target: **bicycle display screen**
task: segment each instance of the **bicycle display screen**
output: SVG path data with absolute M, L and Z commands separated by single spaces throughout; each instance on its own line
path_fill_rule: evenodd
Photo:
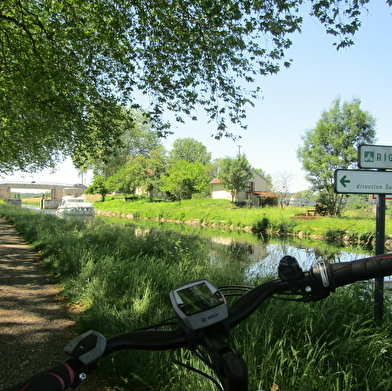
M 212 293 L 205 282 L 201 283 L 178 291 L 177 292 L 183 302 L 180 306 L 181 310 L 187 315 L 192 315 L 204 311 L 222 304 L 220 299 L 220 295 L 216 295 Z
M 227 303 L 222 293 L 212 284 L 207 280 L 199 280 L 183 285 L 171 291 L 170 296 L 173 306 L 177 314 L 183 321 L 186 326 L 192 329 L 199 329 L 224 320 L 228 315 Z

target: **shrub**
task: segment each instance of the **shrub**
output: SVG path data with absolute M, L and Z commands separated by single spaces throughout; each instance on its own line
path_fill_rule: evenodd
M 328 229 L 323 236 L 324 240 L 328 241 L 329 242 L 339 241 L 343 241 L 344 236 L 346 235 L 346 231 L 338 229 Z
M 268 236 L 268 230 L 270 226 L 270 222 L 268 218 L 267 217 L 263 217 L 261 220 L 257 220 L 252 226 L 252 232 L 265 238 Z

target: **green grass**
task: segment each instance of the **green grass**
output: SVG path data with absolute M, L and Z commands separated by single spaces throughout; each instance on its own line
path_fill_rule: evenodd
M 63 294 L 70 302 L 78 303 L 82 311 L 77 320 L 77 328 L 81 332 L 92 328 L 108 336 L 151 324 L 173 315 L 168 294 L 173 287 L 188 281 L 200 278 L 208 278 L 217 285 L 245 283 L 242 265 L 233 260 L 229 262 L 211 262 L 209 252 L 202 237 L 157 228 L 141 234 L 132 226 L 113 226 L 99 221 L 87 223 L 62 219 L 0 203 L 0 216 L 5 216 L 40 254 L 53 280 L 61 286 Z M 230 339 L 243 354 L 249 366 L 249 390 L 268 390 L 275 381 L 281 390 L 300 391 L 305 390 L 324 390 L 333 391 L 348 390 L 369 391 L 392 388 L 392 379 L 389 374 L 392 362 L 391 324 L 389 310 L 386 312 L 384 325 L 377 327 L 372 322 L 373 312 L 372 295 L 366 284 L 355 284 L 347 288 L 339 288 L 337 292 L 323 301 L 308 304 L 268 300 L 254 315 L 232 331 Z M 215 390 L 210 382 L 183 369 L 175 368 L 166 352 L 121 352 L 103 361 L 98 373 L 101 385 L 117 385 L 118 390 L 207 390 Z
M 135 218 L 177 222 L 187 222 L 195 225 L 200 224 L 211 227 L 221 227 L 236 230 L 261 226 L 267 226 L 268 234 L 291 234 L 326 240 L 330 239 L 335 240 L 339 238 L 355 243 L 359 241 L 370 242 L 374 239 L 375 231 L 375 215 L 370 212 L 360 211 L 346 211 L 341 218 L 331 217 L 324 217 L 303 220 L 294 218 L 295 214 L 304 213 L 307 208 L 293 207 L 281 208 L 277 207 L 257 208 L 237 208 L 230 202 L 226 200 L 198 199 L 181 201 L 181 203 L 164 201 L 151 203 L 146 200 L 128 201 L 108 199 L 104 202 L 95 202 L 96 210 L 116 213 L 118 215 L 132 214 Z M 386 234 L 392 234 L 392 219 L 388 217 L 386 221 Z

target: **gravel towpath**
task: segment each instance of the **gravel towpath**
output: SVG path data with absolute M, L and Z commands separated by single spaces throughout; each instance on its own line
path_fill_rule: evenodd
M 9 386 L 25 379 L 40 371 L 50 367 L 59 361 L 65 360 L 66 356 L 63 352 L 63 348 L 74 336 L 72 316 L 69 307 L 58 298 L 59 291 L 56 286 L 48 283 L 47 276 L 38 257 L 4 218 L 0 218 L 0 389 Z

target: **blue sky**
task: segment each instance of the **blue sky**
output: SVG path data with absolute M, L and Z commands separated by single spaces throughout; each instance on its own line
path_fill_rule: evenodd
M 293 45 L 287 55 L 294 60 L 290 68 L 284 69 L 277 75 L 259 78 L 257 82 L 262 91 L 261 97 L 252 108 L 247 111 L 247 131 L 232 129 L 234 133 L 240 133 L 242 138 L 235 141 L 224 139 L 218 141 L 213 138 L 214 128 L 202 117 L 196 122 L 190 122 L 173 127 L 175 134 L 164 141 L 165 148 L 170 149 L 174 139 L 191 137 L 203 143 L 214 158 L 237 155 L 239 144 L 253 167 L 263 170 L 277 179 L 281 173 L 291 174 L 289 190 L 295 192 L 309 187 L 296 156 L 296 150 L 302 142 L 301 137 L 307 129 L 314 128 L 322 112 L 329 109 L 333 100 L 338 97 L 343 101 L 358 97 L 361 101 L 361 108 L 367 111 L 377 119 L 377 145 L 392 145 L 392 9 L 382 1 L 372 1 L 368 7 L 370 12 L 362 17 L 362 27 L 355 37 L 355 46 L 337 51 L 333 44 L 335 38 L 326 34 L 322 25 L 310 17 L 306 17 L 301 34 L 296 34 L 292 37 Z M 51 175 L 47 172 L 31 175 L 25 175 L 25 180 L 75 183 L 80 181 L 71 163 L 68 161 L 61 166 L 56 174 Z M 20 173 L 6 179 L 17 180 L 21 178 Z
M 212 127 L 208 128 L 201 122 L 180 128 L 165 144 L 169 147 L 171 141 L 178 137 L 193 137 L 205 144 L 214 157 L 233 156 L 237 153 L 239 144 L 251 164 L 276 178 L 281 173 L 292 173 L 290 191 L 302 190 L 309 187 L 296 156 L 296 150 L 302 142 L 301 137 L 306 130 L 315 126 L 323 110 L 328 110 L 333 100 L 338 97 L 343 100 L 350 100 L 354 97 L 361 99 L 361 108 L 371 113 L 377 120 L 377 145 L 392 145 L 392 9 L 381 1 L 369 6 L 369 14 L 363 18 L 362 28 L 355 39 L 356 43 L 353 47 L 337 51 L 333 44 L 334 38 L 326 34 L 322 25 L 309 17 L 304 24 L 302 33 L 293 37 L 293 46 L 288 55 L 294 60 L 292 66 L 276 75 L 260 78 L 259 85 L 262 90 L 262 98 L 256 104 L 255 108 L 248 110 L 247 115 L 248 130 L 241 133 L 242 138 L 236 141 L 224 140 L 217 141 L 211 138 Z

